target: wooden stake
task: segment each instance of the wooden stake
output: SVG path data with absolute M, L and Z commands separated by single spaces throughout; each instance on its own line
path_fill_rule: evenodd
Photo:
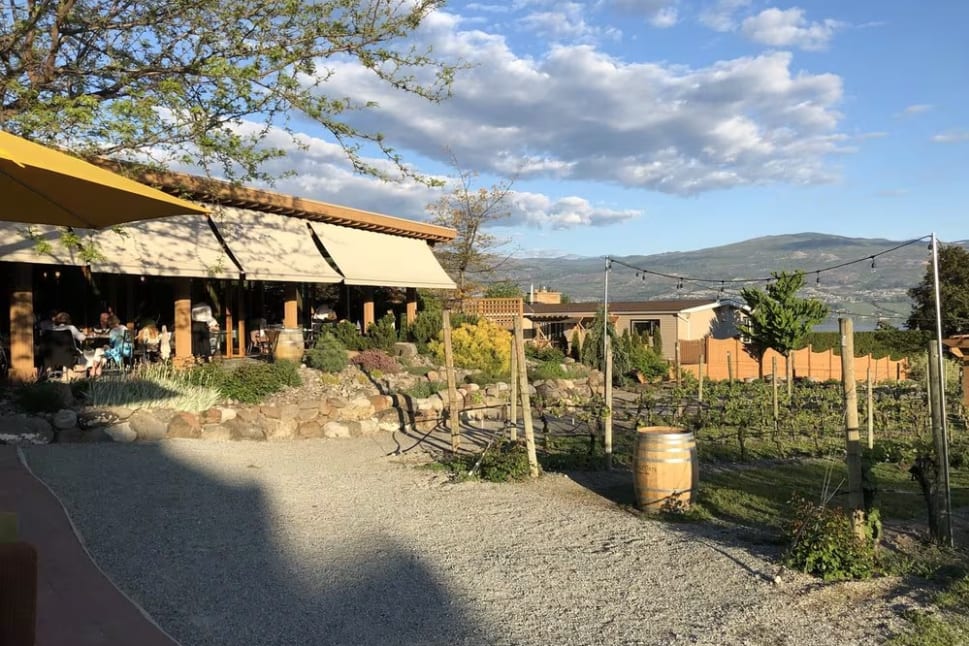
M 869 450 L 873 449 L 873 383 L 872 379 L 871 368 L 869 367 L 867 371 L 867 412 L 868 448 Z
M 680 384 L 682 376 L 681 372 L 680 343 L 678 339 L 674 345 L 675 376 L 676 383 Z
M 728 377 L 729 383 L 733 383 L 734 379 L 734 375 L 733 364 L 731 357 L 731 352 L 727 351 L 726 356 L 728 373 Z
M 613 396 L 613 387 L 612 383 L 613 373 L 613 357 L 611 339 L 607 333 L 605 343 L 606 353 L 604 359 L 605 363 L 604 388 L 605 409 L 603 423 L 604 436 L 603 438 L 604 442 L 603 446 L 606 460 L 606 469 L 610 471 L 612 467 L 613 437 L 613 418 L 612 414 Z
M 839 322 L 842 366 L 842 374 L 846 427 L 846 440 L 848 483 L 848 505 L 851 515 L 852 530 L 860 538 L 864 538 L 864 530 L 861 451 L 858 426 L 857 385 L 855 380 L 854 363 L 853 324 L 851 318 L 840 318 Z
M 518 373 L 526 446 L 531 478 L 538 477 L 539 473 L 529 395 L 524 347 L 522 316 L 516 316 L 514 320 L 515 349 L 518 360 L 519 368 Z
M 451 437 L 451 451 L 456 452 L 460 451 L 461 441 L 456 383 L 454 369 L 453 352 L 450 319 L 450 311 L 445 309 L 442 313 L 442 327 L 445 349 L 445 364 L 449 404 L 449 425 Z
M 941 397 L 943 386 L 940 373 L 940 359 L 938 346 L 936 341 L 931 341 L 929 348 L 928 374 L 931 391 L 930 400 L 932 404 L 931 420 L 933 441 L 935 452 L 935 468 L 933 492 L 933 505 L 935 509 L 937 524 L 937 535 L 933 537 L 941 544 L 951 545 L 950 511 L 948 507 L 949 493 L 947 487 L 949 480 L 947 457 L 948 453 L 942 421 L 942 407 L 939 401 Z
M 773 417 L 775 434 L 777 432 L 779 425 L 779 382 L 777 372 L 777 358 L 776 355 L 772 357 L 772 379 Z
M 704 356 L 702 352 L 699 357 L 698 382 L 698 400 L 701 404 L 703 401 L 704 372 Z
M 517 442 L 518 436 L 517 421 L 518 393 L 519 389 L 518 382 L 518 363 L 516 339 L 513 335 L 511 342 L 511 377 L 510 400 L 510 434 L 509 439 L 513 442 Z

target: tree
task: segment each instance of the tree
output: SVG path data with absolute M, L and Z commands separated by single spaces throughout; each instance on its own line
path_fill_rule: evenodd
M 743 335 L 749 337 L 748 350 L 759 359 L 767 349 L 774 349 L 787 359 L 814 326 L 823 321 L 829 312 L 827 306 L 818 300 L 797 298 L 796 294 L 804 284 L 803 271 L 772 273 L 773 280 L 763 291 L 753 287 L 741 289 L 741 295 L 750 308 L 747 319 L 739 323 L 738 327 Z M 788 360 L 788 384 L 792 377 L 792 366 Z
M 488 226 L 511 215 L 504 205 L 514 180 L 504 180 L 494 185 L 489 189 L 471 187 L 476 173 L 459 169 L 456 185 L 450 192 L 428 206 L 434 224 L 454 228 L 457 232 L 455 239 L 446 243 L 438 243 L 434 250 L 443 267 L 457 284 L 456 298 L 465 299 L 479 287 L 480 281 L 490 277 L 505 259 L 495 253 L 505 242 L 484 231 Z
M 373 102 L 326 92 L 336 64 L 356 62 L 381 83 L 435 102 L 447 96 L 456 67 L 431 57 L 430 51 L 407 44 L 407 37 L 434 11 L 445 3 L 441 0 L 322 0 L 314 3 L 285 0 L 147 0 L 143 2 L 103 2 L 99 0 L 10 0 L 0 11 L 0 127 L 39 142 L 68 143 L 78 154 L 199 165 L 208 170 L 217 165 L 225 177 L 239 180 L 272 178 L 260 170 L 265 161 L 285 155 L 286 148 L 302 146 L 289 123 L 297 119 L 309 119 L 321 125 L 341 145 L 357 172 L 387 177 L 388 173 L 360 157 L 361 145 L 373 146 L 403 174 L 413 176 L 380 133 L 359 130 L 346 119 L 348 112 L 377 108 Z M 274 126 L 289 134 L 290 141 L 278 144 L 270 131 Z
M 962 247 L 954 245 L 940 245 L 938 256 L 939 266 L 939 282 L 943 337 L 969 333 L 969 251 Z M 927 267 L 922 281 L 907 293 L 914 303 L 907 322 L 909 328 L 936 332 L 936 317 L 933 267 L 930 263 Z
M 509 280 L 504 280 L 489 284 L 484 293 L 484 298 L 522 298 L 523 294 L 521 288 L 516 284 Z

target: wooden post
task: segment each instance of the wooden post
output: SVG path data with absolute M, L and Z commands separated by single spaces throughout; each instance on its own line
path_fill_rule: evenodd
M 453 351 L 450 318 L 450 311 L 445 309 L 442 313 L 442 326 L 445 354 L 445 364 L 448 395 L 449 424 L 451 439 L 451 449 L 454 453 L 460 450 L 461 440 L 457 397 L 456 380 L 454 369 Z
M 682 376 L 681 373 L 680 342 L 677 339 L 674 344 L 675 378 L 677 384 L 680 384 Z
M 699 357 L 698 376 L 698 400 L 701 404 L 703 401 L 704 372 L 704 355 L 702 351 Z
M 776 354 L 772 358 L 772 392 L 773 414 L 774 429 L 776 434 L 779 427 L 779 382 L 777 372 L 777 358 Z
M 873 383 L 872 378 L 871 369 L 869 366 L 867 373 L 867 412 L 868 448 L 869 450 L 873 449 Z
M 32 265 L 25 263 L 15 263 L 12 267 L 12 288 L 10 298 L 10 365 L 9 374 L 12 379 L 22 381 L 33 381 L 36 377 L 33 326 L 34 315 L 33 296 Z
M 406 291 L 406 320 L 408 324 L 413 324 L 417 316 L 417 289 L 409 286 Z
M 247 338 L 245 318 L 247 313 L 245 306 L 245 293 L 243 287 L 243 281 L 240 280 L 236 286 L 237 316 L 238 356 L 242 357 L 246 356 L 248 340 Z
M 793 351 L 791 351 L 785 358 L 788 403 L 790 404 L 793 396 L 794 366 L 794 360 Z
M 531 477 L 538 477 L 539 473 L 530 403 L 524 347 L 523 325 L 521 316 L 515 316 L 514 321 L 515 349 L 518 359 L 519 369 L 518 373 L 520 393 L 522 404 L 522 410 L 527 453 Z
M 613 455 L 613 417 L 612 413 L 613 399 L 613 357 L 611 339 L 607 333 L 605 340 L 606 353 L 604 359 L 605 364 L 604 387 L 604 404 L 605 408 L 603 422 L 603 445 L 606 461 L 606 469 L 611 471 Z M 679 363 L 677 363 L 677 370 L 679 379 Z M 679 347 L 678 341 L 676 347 Z
M 225 344 L 224 357 L 229 358 L 234 357 L 233 344 L 232 340 L 235 320 L 233 315 L 234 311 L 233 296 L 233 287 L 231 282 L 226 282 L 223 295 L 224 303 L 224 325 L 223 329 L 225 333 Z
M 517 419 L 518 393 L 519 389 L 518 384 L 518 362 L 516 341 L 513 335 L 511 342 L 511 376 L 510 399 L 510 435 L 509 439 L 513 442 L 517 442 L 518 437 L 517 428 Z
M 849 318 L 839 318 L 842 367 L 842 374 L 846 427 L 846 440 L 848 483 L 848 506 L 851 516 L 852 529 L 859 538 L 864 538 L 864 503 L 862 487 L 862 469 L 860 443 L 858 428 L 857 384 L 855 379 L 854 364 L 853 321 Z
M 949 475 L 948 468 L 948 447 L 943 427 L 941 398 L 944 386 L 941 378 L 939 349 L 936 341 L 931 341 L 929 348 L 928 372 L 931 394 L 930 401 L 932 401 L 931 416 L 932 433 L 935 452 L 935 471 L 932 492 L 933 504 L 936 514 L 938 535 L 933 537 L 939 543 L 951 546 L 950 510 L 948 504 L 950 494 L 948 490 Z
M 175 352 L 173 363 L 177 368 L 189 367 L 193 363 L 192 346 L 191 311 L 191 278 L 174 278 L 174 324 Z
M 283 324 L 283 328 L 299 328 L 298 301 L 299 296 L 298 289 L 298 284 L 294 283 L 288 283 L 285 287 L 285 294 Z
M 362 333 L 366 334 L 370 325 L 375 323 L 375 309 L 373 288 L 367 287 L 365 291 L 362 316 Z
M 727 351 L 726 356 L 728 376 L 728 380 L 732 385 L 734 378 L 733 363 L 731 357 L 731 352 Z

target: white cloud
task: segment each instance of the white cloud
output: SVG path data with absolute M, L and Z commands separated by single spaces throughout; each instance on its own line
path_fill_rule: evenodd
M 701 23 L 713 30 L 721 32 L 727 32 L 735 30 L 738 26 L 736 14 L 750 5 L 751 0 L 718 0 L 716 3 L 701 11 L 699 19 Z
M 675 25 L 678 20 L 678 10 L 674 7 L 666 7 L 657 12 L 650 20 L 650 24 L 658 28 L 669 28 Z
M 678 20 L 678 11 L 676 7 L 678 0 L 611 0 L 611 6 L 622 12 L 644 17 L 653 26 L 659 28 L 668 28 L 674 26 Z
M 895 116 L 904 117 L 912 116 L 930 111 L 935 107 L 930 104 L 914 104 L 906 107 L 899 113 Z
M 935 135 L 930 139 L 936 143 L 956 143 L 969 141 L 969 130 L 961 129 L 953 129 Z
M 628 220 L 641 215 L 639 210 L 617 210 L 594 206 L 586 199 L 574 195 L 554 200 L 543 194 L 527 192 L 511 192 L 508 197 L 511 214 L 510 218 L 501 223 L 509 226 L 523 224 L 535 227 L 557 229 L 565 229 L 577 226 L 604 226 Z
M 786 10 L 769 8 L 754 16 L 746 18 L 741 25 L 741 30 L 745 37 L 755 42 L 775 47 L 798 47 L 805 50 L 820 50 L 825 49 L 836 31 L 846 25 L 842 22 L 831 19 L 810 23 L 806 20 L 802 9 L 796 7 Z

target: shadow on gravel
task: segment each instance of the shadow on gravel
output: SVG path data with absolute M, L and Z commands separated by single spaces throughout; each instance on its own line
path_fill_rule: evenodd
M 248 477 L 225 481 L 172 457 L 158 444 L 106 445 L 98 445 L 96 460 L 79 445 L 60 445 L 27 450 L 28 462 L 61 498 L 99 565 L 168 632 L 184 646 L 235 644 L 404 645 L 487 643 L 495 636 L 473 622 L 469 611 L 442 580 L 423 564 L 420 554 L 377 532 L 345 544 L 323 534 L 308 539 L 285 534 L 291 526 L 277 519 L 282 510 L 269 504 L 265 492 Z M 47 465 L 47 451 L 76 452 L 53 456 Z M 327 513 L 324 508 L 299 513 Z

